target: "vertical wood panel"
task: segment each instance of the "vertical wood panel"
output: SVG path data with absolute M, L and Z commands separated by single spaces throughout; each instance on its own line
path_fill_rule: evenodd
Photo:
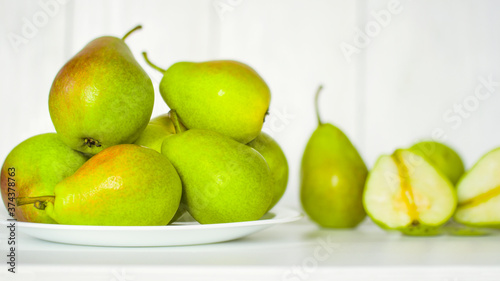
M 367 136 L 366 141 L 368 160 L 372 165 L 380 153 L 391 153 L 394 148 L 408 145 L 423 138 L 430 138 L 435 130 L 441 129 L 447 136 L 445 140 L 460 152 L 469 166 L 483 153 L 500 144 L 500 133 L 494 129 L 500 117 L 500 96 L 500 87 L 497 85 L 495 94 L 483 101 L 479 101 L 478 106 L 470 112 L 465 112 L 470 116 L 462 118 L 462 124 L 455 127 L 455 121 L 451 122 L 442 115 L 454 109 L 455 104 L 461 104 L 468 99 L 474 99 L 475 88 L 480 84 L 479 76 L 487 77 L 491 75 L 495 81 L 500 81 L 500 36 L 494 27 L 500 25 L 500 19 L 496 14 L 500 6 L 497 1 L 447 1 L 401 1 L 404 10 L 398 15 L 394 15 L 391 23 L 380 32 L 366 49 L 367 62 L 366 83 L 366 99 L 367 105 L 366 128 Z M 370 1 L 367 10 L 367 20 L 373 20 L 372 12 L 377 12 L 386 8 L 388 1 Z M 447 116 L 459 116 L 458 112 Z
M 0 131 L 3 135 L 0 139 L 0 157 L 3 161 L 12 148 L 25 139 L 37 134 L 54 131 L 48 112 L 48 94 L 54 77 L 64 61 L 65 40 L 64 35 L 66 20 L 66 10 L 65 5 L 56 4 L 56 8 L 52 7 L 50 16 L 40 5 L 38 1 L 26 1 L 4 1 L 0 3 L 0 56 L 2 63 L 0 78 L 0 113 L 2 117 L 0 124 Z M 24 37 L 23 43 L 19 45 L 14 44 L 8 39 L 13 36 Z M 45 1 L 52 3 L 58 3 L 54 1 Z M 26 27 L 34 24 L 31 28 Z M 35 16 L 37 20 L 33 20 Z

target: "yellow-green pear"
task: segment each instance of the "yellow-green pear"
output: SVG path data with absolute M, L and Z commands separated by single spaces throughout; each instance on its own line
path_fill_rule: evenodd
M 179 62 L 172 65 L 166 70 L 160 68 L 150 62 L 145 53 L 143 53 L 146 60 L 151 66 L 159 71 L 164 75 L 160 83 L 160 93 L 170 109 L 175 110 L 181 122 L 189 129 L 203 129 L 215 131 L 245 144 L 257 137 L 263 126 L 264 120 L 269 108 L 271 97 L 269 87 L 256 71 L 249 66 L 240 62 L 227 60 L 200 62 Z
M 192 129 L 167 137 L 162 146 L 162 152 L 172 163 L 178 172 L 183 183 L 183 201 L 186 205 L 189 213 L 199 222 L 203 224 L 224 223 L 256 220 L 260 218 L 266 213 L 273 198 L 271 171 L 263 156 L 253 149 L 219 133 L 207 130 Z
M 88 159 L 83 154 L 72 149 L 65 145 L 55 133 L 48 133 L 32 137 L 24 141 L 15 147 L 8 155 L 3 165 L 1 172 L 1 192 L 3 200 L 7 210 L 18 221 L 40 223 L 56 223 L 53 219 L 48 216 L 45 211 L 37 209 L 32 205 L 16 206 L 15 198 L 24 197 L 32 197 L 46 195 L 53 195 L 55 186 L 64 179 L 74 174 Z
M 272 184 L 274 194 L 272 203 L 269 207 L 269 210 L 273 208 L 276 205 L 283 195 L 285 193 L 288 181 L 288 164 L 287 159 L 284 153 L 279 145 L 272 137 L 262 131 L 257 137 L 247 145 L 258 151 L 265 159 L 270 168 L 273 185 Z
M 167 225 L 174 215 L 179 205 L 182 192 L 182 186 L 178 174 L 168 159 L 153 149 L 131 144 L 123 144 L 107 148 L 90 159 L 71 176 L 65 179 L 56 185 L 53 196 L 17 198 L 18 205 L 33 204 L 38 208 L 43 209 L 53 219 L 60 224 L 77 225 L 137 226 Z
M 149 123 L 144 131 L 143 131 L 138 140 L 135 141 L 135 144 L 151 148 L 161 153 L 161 146 L 165 138 L 175 133 L 175 129 L 171 120 L 169 114 L 165 114 L 152 119 Z
M 332 124 L 324 123 L 320 120 L 318 109 L 318 99 L 321 88 L 319 88 L 316 95 L 316 112 L 318 119 L 318 125 L 308 142 L 303 155 L 301 167 L 301 186 L 300 191 L 302 207 L 311 219 L 323 227 L 336 228 L 349 228 L 357 226 L 366 216 L 362 203 L 362 195 L 367 173 L 367 169 L 361 156 L 345 134 L 338 128 Z
M 49 96 L 49 111 L 54 126 L 62 141 L 74 149 L 92 155 L 97 153 L 108 147 L 125 143 L 134 143 L 146 127 L 151 117 L 154 101 L 154 88 L 150 78 L 137 62 L 124 40 L 133 31 L 141 27 L 139 26 L 128 33 L 121 39 L 116 37 L 106 36 L 95 39 L 86 46 L 62 67 L 53 82 Z

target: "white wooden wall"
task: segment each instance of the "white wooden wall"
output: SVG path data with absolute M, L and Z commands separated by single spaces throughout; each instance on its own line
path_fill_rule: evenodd
M 102 35 L 120 36 L 139 23 L 145 27 L 126 40 L 138 60 L 150 74 L 157 90 L 161 75 L 145 65 L 140 55 L 143 50 L 148 50 L 151 60 L 164 67 L 181 60 L 200 61 L 226 58 L 243 61 L 255 68 L 267 81 L 272 91 L 271 114 L 265 127 L 281 144 L 290 162 L 290 185 L 281 204 L 299 207 L 298 188 L 300 161 L 304 147 L 316 124 L 313 109 L 313 95 L 320 82 L 326 86 L 320 104 L 323 119 L 339 126 L 347 133 L 371 167 L 379 155 L 422 139 L 440 135 L 460 152 L 469 168 L 484 152 L 500 145 L 500 134 L 496 128 L 500 117 L 500 80 L 500 32 L 499 1 L 409 0 L 356 0 L 224 0 L 114 1 L 0 0 L 0 159 L 4 159 L 12 148 L 25 139 L 36 134 L 54 131 L 48 112 L 48 93 L 54 77 L 63 64 L 91 40 Z M 168 109 L 157 91 L 154 115 L 165 113 Z M 489 79 L 495 81 L 485 88 L 482 81 Z

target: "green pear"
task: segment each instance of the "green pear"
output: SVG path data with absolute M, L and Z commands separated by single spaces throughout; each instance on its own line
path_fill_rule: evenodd
M 152 149 L 132 144 L 123 144 L 108 148 L 94 156 L 72 175 L 56 185 L 53 196 L 18 198 L 18 205 L 34 203 L 35 207 L 42 209 L 52 218 L 60 224 L 77 225 L 137 226 L 167 225 L 174 215 L 179 205 L 182 192 L 182 186 L 178 174 L 168 159 Z
M 49 109 L 51 118 L 57 132 L 62 140 L 73 149 L 92 155 L 97 153 L 110 146 L 136 141 L 149 122 L 152 113 L 154 100 L 154 89 L 151 80 L 134 58 L 124 39 L 139 26 L 130 32 L 121 39 L 109 36 L 101 37 L 92 41 L 63 66 L 55 78 L 50 91 L 49 100 Z
M 453 149 L 446 145 L 435 141 L 423 141 L 413 145 L 410 149 L 414 152 L 425 158 L 445 175 L 449 178 L 451 182 L 455 185 L 464 172 L 464 165 L 460 157 Z
M 175 133 L 175 129 L 171 120 L 168 114 L 165 114 L 152 119 L 149 123 L 146 128 L 135 142 L 135 144 L 151 148 L 161 153 L 161 146 L 165 138 Z
M 21 197 L 29 197 L 47 195 L 53 195 L 55 186 L 64 179 L 74 174 L 88 159 L 81 153 L 73 150 L 64 144 L 55 133 L 48 133 L 29 138 L 18 145 L 9 153 L 3 165 L 1 172 L 1 192 L 4 204 L 13 217 L 19 221 L 41 223 L 57 223 L 47 215 L 45 211 L 37 209 L 33 205 L 19 206 L 15 206 L 15 199 Z
M 318 125 L 308 142 L 303 155 L 301 167 L 301 202 L 305 211 L 311 219 L 323 227 L 338 228 L 348 228 L 357 226 L 366 216 L 362 203 L 362 193 L 367 173 L 367 169 L 359 153 L 344 133 L 334 125 L 321 122 L 318 110 L 318 99 L 321 88 L 320 86 L 316 95 L 316 110 Z
M 183 195 L 182 200 L 186 204 L 188 212 L 199 222 L 203 224 L 224 223 L 256 220 L 260 218 L 266 213 L 273 198 L 272 182 L 270 169 L 264 158 L 255 150 L 232 139 L 213 131 L 197 129 L 193 129 L 167 137 L 162 146 L 162 152 L 172 163 L 178 172 L 183 184 Z
M 147 62 L 153 67 L 164 74 L 160 84 L 160 92 L 168 107 L 176 111 L 181 122 L 189 129 L 203 129 L 215 131 L 245 144 L 257 137 L 261 130 L 270 105 L 270 91 L 264 80 L 250 66 L 236 61 L 210 61 L 198 63 L 190 62 L 180 62 L 176 63 L 166 70 L 160 68 L 151 63 L 143 52 Z
M 483 156 L 460 180 L 457 186 L 458 206 L 454 218 L 457 222 L 471 226 L 500 227 L 500 148 L 496 148 Z
M 281 198 L 285 192 L 287 186 L 288 180 L 288 163 L 285 155 L 278 143 L 267 134 L 262 131 L 257 137 L 247 145 L 258 151 L 265 159 L 270 168 L 273 184 L 273 191 L 274 193 L 273 200 L 268 210 L 272 209 L 278 202 Z
M 440 227 L 448 221 L 455 211 L 457 201 L 454 188 L 450 180 L 439 170 L 420 155 L 408 149 L 398 149 L 391 155 L 384 155 L 379 158 L 370 172 L 366 184 L 363 196 L 363 203 L 366 211 L 373 221 L 383 228 L 390 230 L 398 230 L 408 235 L 433 235 L 442 233 Z

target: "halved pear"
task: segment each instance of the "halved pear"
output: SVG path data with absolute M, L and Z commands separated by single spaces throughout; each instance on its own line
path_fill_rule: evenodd
M 467 225 L 474 226 L 500 227 L 500 147 L 489 152 L 480 159 L 460 180 L 457 187 L 458 207 L 454 217 L 456 221 Z
M 367 213 L 375 223 L 385 229 L 398 230 L 409 235 L 433 235 L 441 233 L 439 227 L 448 221 L 453 214 L 457 203 L 456 195 L 451 181 L 422 157 L 409 150 L 398 149 L 391 155 L 384 155 L 379 158 L 368 177 L 363 196 L 363 204 Z

